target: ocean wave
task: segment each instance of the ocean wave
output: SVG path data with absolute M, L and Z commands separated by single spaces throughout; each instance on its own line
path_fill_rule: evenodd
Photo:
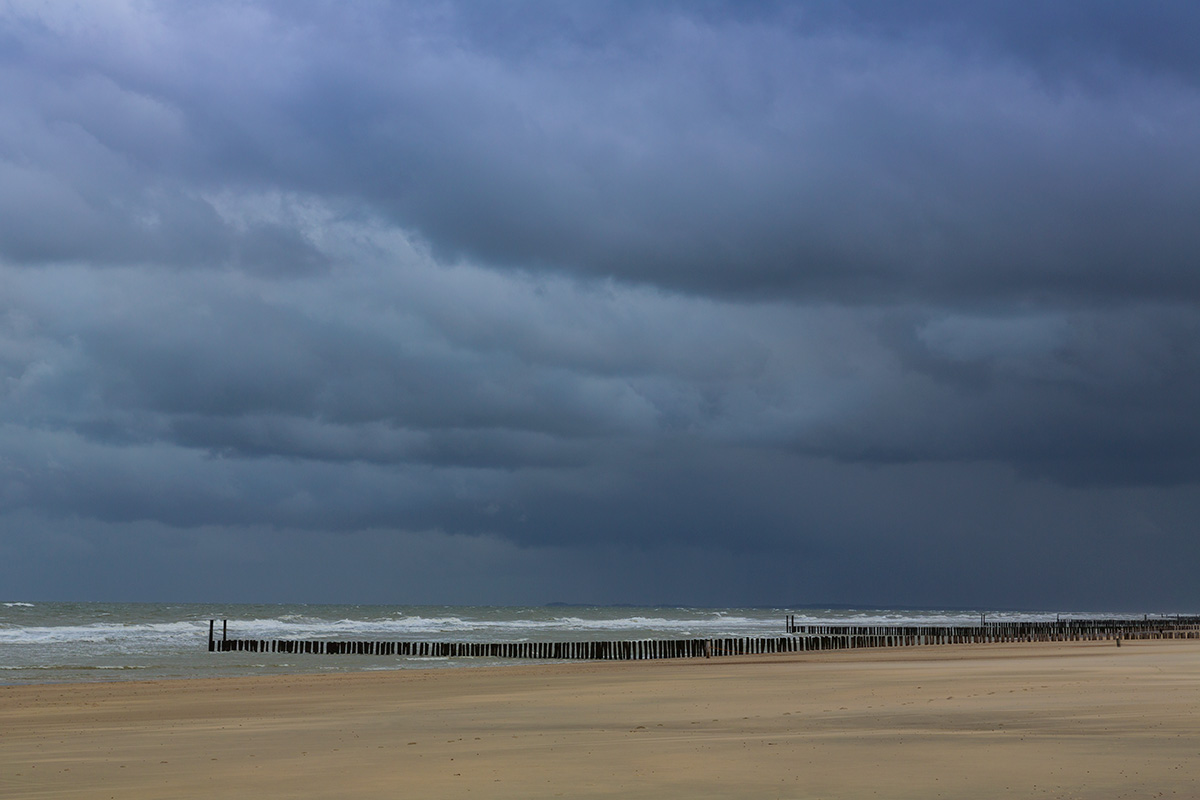
M 39 645 L 61 643 L 114 643 L 151 640 L 163 642 L 175 641 L 179 642 L 196 640 L 200 635 L 207 636 L 207 626 L 197 622 L 172 622 L 168 623 L 97 623 L 85 625 L 31 626 L 16 626 L 0 628 L 0 644 L 30 644 Z
M 24 608 L 32 608 L 36 606 L 32 603 L 22 602 L 3 602 L 2 605 L 9 608 L 19 607 Z
M 711 614 L 705 617 L 672 618 L 653 616 L 602 617 L 590 618 L 572 615 L 541 618 L 513 618 L 489 619 L 454 616 L 408 616 L 396 618 L 355 619 L 345 618 L 335 620 L 271 618 L 229 621 L 230 634 L 242 638 L 356 638 L 383 637 L 401 639 L 411 637 L 457 635 L 475 638 L 490 636 L 509 636 L 522 637 L 534 635 L 608 633 L 614 636 L 622 636 L 631 632 L 647 635 L 686 636 L 703 633 L 737 634 L 744 631 L 747 635 L 782 628 L 782 618 L 758 619 L 743 616 Z
M 5 671 L 115 671 L 152 669 L 145 665 L 98 665 L 76 664 L 38 664 L 20 666 L 0 665 L 0 670 Z

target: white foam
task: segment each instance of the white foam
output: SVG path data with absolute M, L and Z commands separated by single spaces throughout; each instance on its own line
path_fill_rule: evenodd
M 7 665 L 0 666 L 0 670 L 11 671 L 51 671 L 74 670 L 84 671 L 91 670 L 108 670 L 112 671 L 123 670 L 137 670 L 150 669 L 151 667 L 144 665 L 95 665 L 73 664 L 38 664 L 34 665 L 15 666 Z
M 117 623 L 96 623 L 88 625 L 32 626 L 24 627 L 17 626 L 0 628 L 0 644 L 104 643 L 139 642 L 144 643 L 151 640 L 163 643 L 187 641 L 196 641 L 199 635 L 206 635 L 208 629 L 199 622 L 173 622 L 165 623 L 123 624 Z

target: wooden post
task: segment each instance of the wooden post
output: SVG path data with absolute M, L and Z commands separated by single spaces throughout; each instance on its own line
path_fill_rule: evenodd
M 223 644 L 227 639 L 227 619 L 223 619 L 223 623 L 222 640 Z
M 210 619 L 210 623 L 208 637 L 208 651 L 212 653 L 215 649 L 214 636 L 214 630 L 215 620 Z

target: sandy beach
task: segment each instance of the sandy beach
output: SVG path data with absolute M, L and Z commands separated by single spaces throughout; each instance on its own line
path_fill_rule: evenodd
M 1200 643 L 1177 641 L 936 647 L 685 661 L 595 663 L 201 680 L 0 687 L 0 796 L 7 798 L 397 798 L 687 797 L 840 798 L 1026 797 L 1089 798 L 1200 796 Z

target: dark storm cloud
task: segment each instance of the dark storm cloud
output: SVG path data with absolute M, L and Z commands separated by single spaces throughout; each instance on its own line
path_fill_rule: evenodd
M 486 51 L 464 52 L 441 39 L 405 42 L 332 62 L 365 64 L 358 74 L 320 77 L 336 86 L 276 103 L 269 142 L 245 160 L 269 165 L 270 178 L 324 191 L 355 192 L 392 218 L 421 232 L 440 253 L 526 268 L 562 269 L 708 293 L 892 300 L 896 296 L 1002 300 L 1029 297 L 1197 294 L 1189 257 L 1199 245 L 1188 209 L 1196 207 L 1200 149 L 1191 133 L 1200 121 L 1194 91 L 1157 74 L 1129 73 L 1101 88 L 1048 82 L 1018 60 L 981 61 L 963 50 L 827 30 L 780 29 L 769 18 L 724 25 L 668 12 L 641 14 L 602 43 L 550 38 L 512 62 Z M 342 154 L 339 161 L 291 159 L 273 149 L 276 139 L 299 138 L 313 152 Z M 223 157 L 242 170 L 245 141 L 239 139 Z
M 0 553 L 17 564 L 102 562 L 184 575 L 180 554 L 249 575 L 286 542 L 298 543 L 285 568 L 329 592 L 375 553 L 378 580 L 406 556 L 428 577 L 414 599 L 443 579 L 483 601 L 904 602 L 1195 602 L 1186 573 L 1200 468 L 1200 235 L 1194 221 L 1200 204 L 1200 15 L 1190 4 L 712 3 L 129 4 L 117 1 L 71 10 L 15 3 L 0 13 L 0 527 Z M 1115 576 L 1110 556 L 1152 588 L 1105 594 L 1082 575 Z M 493 561 L 531 585 L 523 592 L 481 577 Z M 48 570 L 10 568 L 9 585 L 52 585 Z M 998 573 L 982 578 L 968 569 L 986 552 Z M 461 572 L 435 565 L 462 553 Z
M 886 462 L 991 460 L 1014 465 L 1025 472 L 1071 483 L 1127 483 L 1194 482 L 1200 475 L 1200 429 L 1192 412 L 1200 398 L 1200 317 L 1192 306 L 1166 305 L 993 318 L 957 314 L 890 321 L 883 326 L 904 375 L 874 399 L 829 416 L 820 430 L 797 440 L 801 451 L 842 459 Z
M 452 5 L 364 11 L 287 4 L 201 13 L 183 6 L 162 6 L 143 27 L 103 37 L 51 36 L 30 22 L 26 29 L 63 99 L 34 101 L 53 114 L 62 147 L 96 149 L 88 164 L 113 163 L 97 182 L 144 170 L 191 185 L 266 185 L 352 197 L 419 233 L 441 254 L 524 268 L 567 270 L 701 292 L 891 300 L 898 296 L 1001 300 L 1037 297 L 1197 295 L 1190 258 L 1200 247 L 1189 209 L 1197 206 L 1200 108 L 1182 56 L 1150 60 L 1155 30 L 1197 31 L 1197 14 L 1171 5 L 1158 16 L 1120 5 L 1093 19 L 1090 10 L 1040 12 L 1002 7 L 975 13 L 918 5 L 910 13 L 868 4 L 830 11 L 772 7 L 735 15 L 722 5 L 691 14 L 685 6 L 590 5 L 571 12 L 535 5 L 491 11 Z M 97 83 L 144 121 L 118 126 L 90 97 Z M 89 229 L 110 230 L 103 201 L 66 192 Z M 1079 64 L 1105 67 L 1102 86 L 1074 78 Z M 1048 62 L 1046 41 L 1063 43 L 1070 63 L 1058 69 Z M 32 227 L 23 253 L 52 236 Z M 128 203 L 152 203 L 141 180 Z M 117 47 L 122 36 L 145 38 L 133 52 Z M 30 79 L 23 94 L 41 97 Z
M 1200 76 L 1200 58 L 1189 40 L 1196 24 L 1196 8 L 1185 0 L 1156 3 L 1153 9 L 1117 0 L 1071 0 L 1050 4 L 1008 2 L 963 4 L 945 0 L 922 0 L 900 4 L 880 0 L 819 4 L 809 9 L 825 25 L 872 31 L 877 34 L 907 40 L 928 39 L 959 49 L 985 49 L 987 56 L 1016 58 L 1035 66 L 1049 78 L 1111 78 L 1114 71 L 1127 70 L 1155 73 L 1193 82 Z

